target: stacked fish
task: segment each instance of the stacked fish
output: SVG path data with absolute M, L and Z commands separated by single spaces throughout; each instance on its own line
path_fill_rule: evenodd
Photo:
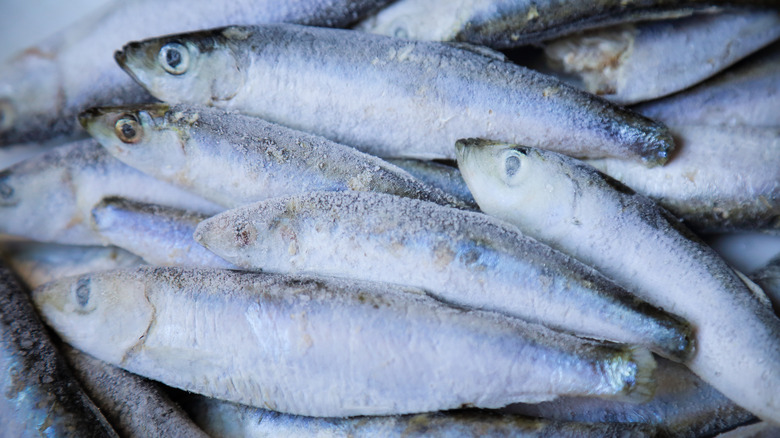
M 519 0 L 459 0 L 232 2 L 138 0 L 123 2 L 10 61 L 0 69 L 0 146 L 21 161 L 0 163 L 0 234 L 9 269 L 0 270 L 4 369 L 0 423 L 19 436 L 34 433 L 99 436 L 274 436 L 333 434 L 339 436 L 711 436 L 731 429 L 753 435 L 780 433 L 780 322 L 772 307 L 779 299 L 777 262 L 748 280 L 690 231 L 780 230 L 780 45 L 780 14 L 775 1 L 662 1 L 534 2 Z M 58 336 L 50 339 L 37 314 Z

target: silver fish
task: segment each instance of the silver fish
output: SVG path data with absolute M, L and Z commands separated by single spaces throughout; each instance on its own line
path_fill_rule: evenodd
M 649 396 L 655 364 L 650 353 L 643 349 L 613 347 L 579 339 L 497 314 L 452 308 L 417 291 L 380 284 L 359 283 L 336 279 L 292 277 L 227 270 L 143 267 L 60 280 L 35 289 L 33 298 L 46 321 L 71 345 L 97 358 L 171 386 L 217 398 L 293 414 L 313 416 L 383 415 L 434 411 L 462 406 L 497 407 L 522 400 L 546 400 L 563 393 L 642 400 Z
M 651 169 L 612 159 L 588 160 L 589 164 L 655 201 L 685 221 L 693 229 L 699 232 L 718 232 L 744 230 L 780 231 L 780 127 L 770 128 L 742 126 L 677 126 L 672 128 L 679 145 L 671 161 L 664 166 Z
M 575 257 L 602 272 L 640 298 L 690 322 L 695 332 L 696 351 L 684 363 L 696 374 L 730 399 L 761 418 L 780 421 L 780 321 L 768 306 L 754 295 L 741 279 L 717 254 L 654 202 L 589 166 L 572 158 L 548 151 L 481 140 L 463 140 L 458 143 L 459 166 L 467 183 L 483 211 L 514 224 L 525 233 Z
M 190 211 L 135 201 L 118 197 L 108 197 L 99 202 L 91 211 L 93 226 L 106 244 L 116 245 L 141 257 L 149 264 L 168 266 L 190 266 L 232 269 L 237 268 L 199 245 L 192 237 L 198 223 L 210 216 Z
M 780 254 L 773 258 L 767 265 L 753 273 L 750 277 L 755 283 L 759 285 L 772 303 L 775 313 L 780 316 Z
M 97 408 L 82 390 L 74 378 L 63 358 L 55 348 L 34 308 L 26 291 L 21 287 L 7 267 L 0 265 L 0 346 L 0 391 L 0 424 L 3 436 L 16 437 L 62 436 L 107 437 L 118 437 Z
M 656 425 L 658 436 L 691 437 L 710 436 L 754 420 L 754 416 L 731 401 L 682 366 L 659 358 L 655 374 L 658 384 L 653 399 L 645 403 L 632 404 L 600 399 L 577 397 L 562 397 L 552 401 L 535 404 L 519 404 L 509 406 L 501 411 L 566 422 L 609 423 L 640 423 Z
M 488 411 L 457 411 L 398 416 L 341 418 L 312 418 L 279 413 L 204 397 L 190 396 L 184 402 L 184 407 L 199 425 L 212 436 L 224 438 L 253 438 L 283 436 L 312 437 L 386 437 L 409 438 L 415 437 L 452 438 L 482 437 L 495 438 L 515 437 L 520 438 L 553 437 L 565 438 L 610 437 L 622 438 L 655 436 L 656 428 L 649 425 L 622 425 L 548 421 L 515 415 L 500 414 Z
M 632 24 L 596 30 L 547 43 L 544 48 L 548 66 L 558 73 L 575 76 L 578 87 L 620 104 L 631 104 L 666 96 L 694 85 L 712 76 L 748 55 L 780 38 L 780 11 L 744 9 L 703 16 L 699 15 L 683 19 Z
M 485 54 L 483 50 L 466 50 L 450 44 L 408 41 L 354 31 L 279 24 L 250 27 L 232 27 L 152 39 L 128 44 L 115 56 L 122 67 L 156 97 L 164 101 L 211 105 L 252 115 L 322 136 L 384 158 L 454 158 L 454 141 L 465 136 L 481 135 L 552 148 L 576 156 L 601 157 L 608 156 L 641 161 L 650 166 L 663 164 L 674 145 L 666 127 L 570 87 L 553 78 Z M 167 61 L 168 52 L 177 60 L 174 68 Z
M 169 437 L 207 438 L 209 436 L 195 425 L 185 412 L 166 395 L 159 385 L 94 358 L 63 343 L 62 349 L 77 378 L 87 392 L 117 431 L 126 438 Z
M 428 161 L 409 159 L 388 159 L 389 162 L 403 169 L 413 176 L 424 183 L 437 188 L 453 196 L 470 209 L 473 210 L 478 210 L 478 206 L 470 192 L 457 167 L 439 163 L 432 161 Z
M 243 268 L 283 273 L 309 273 L 399 284 L 419 288 L 446 302 L 500 312 L 561 330 L 590 337 L 646 346 L 667 356 L 681 360 L 691 353 L 690 333 L 686 323 L 635 299 L 602 275 L 571 258 L 519 233 L 512 227 L 481 214 L 453 209 L 426 202 L 381 194 L 349 192 L 324 192 L 268 200 L 227 211 L 202 222 L 194 234 L 196 240 L 225 259 Z
M 255 24 L 277 22 L 294 22 L 313 25 L 345 26 L 384 4 L 388 0 L 295 0 L 282 2 L 271 0 L 235 1 L 187 0 L 135 0 L 108 3 L 105 7 L 38 45 L 28 49 L 0 67 L 0 145 L 42 140 L 58 136 L 85 135 L 78 131 L 77 114 L 90 106 L 129 104 L 150 101 L 151 97 L 120 70 L 113 61 L 113 52 L 127 41 L 161 35 L 234 24 Z
M 117 247 L 62 245 L 56 244 L 32 242 L 3 242 L 0 246 L 0 251 L 9 266 L 29 289 L 33 289 L 43 284 L 53 280 L 65 277 L 140 265 L 144 261 L 137 256 Z
M 227 113 L 219 109 L 181 105 L 171 106 L 160 104 L 140 107 L 98 108 L 87 111 L 81 115 L 81 120 L 87 130 L 116 158 L 144 172 L 230 208 L 269 198 L 312 191 L 374 191 L 427 200 L 446 205 L 467 207 L 455 198 L 422 183 L 401 169 L 377 158 L 318 136 L 291 129 L 253 117 Z
M 43 155 L 38 155 L 0 172 L 0 232 L 45 242 L 85 245 L 102 245 L 101 237 L 90 227 L 90 212 L 93 206 L 104 197 L 114 195 L 203 212 L 209 214 L 219 212 L 222 208 L 197 196 L 151 177 L 126 165 L 112 157 L 92 139 L 61 146 Z
M 690 89 L 657 101 L 644 103 L 634 107 L 635 110 L 649 117 L 674 125 L 739 125 L 773 127 L 780 127 L 780 112 L 777 105 L 780 100 L 780 43 L 775 43 L 720 74 Z
M 744 5 L 749 4 L 776 5 L 776 1 L 769 0 L 749 1 L 718 1 L 640 0 L 636 1 L 614 0 L 584 1 L 532 0 L 398 0 L 356 26 L 360 30 L 403 38 L 438 41 L 460 41 L 500 48 L 510 48 L 537 42 L 583 30 L 619 23 L 687 16 L 695 12 L 717 10 L 712 5 Z

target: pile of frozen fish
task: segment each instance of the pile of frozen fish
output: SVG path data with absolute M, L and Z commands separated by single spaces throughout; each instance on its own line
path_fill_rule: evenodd
M 780 432 L 780 317 L 780 259 L 750 276 L 735 270 L 695 234 L 752 230 L 780 235 L 780 42 L 780 12 L 776 1 L 694 1 L 322 0 L 232 2 L 135 0 L 120 2 L 0 66 L 0 245 L 6 266 L 0 266 L 2 392 L 0 426 L 15 436 L 533 436 L 777 436 Z

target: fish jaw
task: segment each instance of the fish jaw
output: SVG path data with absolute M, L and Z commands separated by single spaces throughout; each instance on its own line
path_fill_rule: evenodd
M 70 277 L 48 283 L 32 291 L 32 299 L 44 319 L 66 342 L 83 351 L 89 351 L 98 358 L 119 365 L 126 356 L 145 334 L 153 321 L 154 310 L 146 296 L 145 289 L 142 284 L 127 281 L 120 275 L 117 280 L 109 278 L 104 279 L 99 275 L 85 275 L 77 277 Z M 122 290 L 122 294 L 112 294 L 105 292 L 112 290 L 111 282 L 121 282 L 113 287 Z M 120 314 L 113 314 L 117 308 L 124 309 Z

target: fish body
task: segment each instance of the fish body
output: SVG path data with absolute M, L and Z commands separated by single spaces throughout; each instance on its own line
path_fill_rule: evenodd
M 657 386 L 653 399 L 645 403 L 633 404 L 600 399 L 588 399 L 580 397 L 561 397 L 555 400 L 533 404 L 516 404 L 503 409 L 504 412 L 566 422 L 605 423 L 639 423 L 657 426 L 657 436 L 691 437 L 710 436 L 754 420 L 754 416 L 731 401 L 693 374 L 682 365 L 659 358 L 656 372 Z
M 557 422 L 485 411 L 456 411 L 397 416 L 342 418 L 317 418 L 289 415 L 203 397 L 190 397 L 185 403 L 185 408 L 200 426 L 213 436 L 225 438 L 254 438 L 278 436 L 321 437 L 405 437 L 462 438 L 478 436 L 492 438 L 514 437 L 523 438 L 546 437 L 569 437 L 573 438 L 588 437 L 616 437 L 633 438 L 654 436 L 655 427 L 647 425 L 623 425 Z
M 652 389 L 651 373 L 656 365 L 647 350 L 615 347 L 587 341 L 497 314 L 452 308 L 415 290 L 335 279 L 293 277 L 226 270 L 143 267 L 66 279 L 41 286 L 32 295 L 45 320 L 71 345 L 97 358 L 174 387 L 230 401 L 298 415 L 325 416 L 383 415 L 432 411 L 466 406 L 499 407 L 515 401 L 549 399 L 561 392 L 644 400 Z
M 149 264 L 165 266 L 190 266 L 232 269 L 236 267 L 204 248 L 195 241 L 192 236 L 197 224 L 210 216 L 194 212 L 152 204 L 139 202 L 117 197 L 105 198 L 92 209 L 92 224 L 106 244 L 115 245 L 141 257 Z
M 771 302 L 776 314 L 780 316 L 780 254 L 774 258 L 765 266 L 755 272 L 750 276 L 753 281 L 760 286 Z
M 178 405 L 173 402 L 157 384 L 96 359 L 63 343 L 63 351 L 77 378 L 91 398 L 121 435 L 127 438 L 166 437 L 181 437 L 204 438 L 208 437 L 187 415 Z
M 374 193 L 323 192 L 263 201 L 228 211 L 202 222 L 195 231 L 195 239 L 220 256 L 242 268 L 282 273 L 308 273 L 398 284 L 418 288 L 448 303 L 500 312 L 561 330 L 590 337 L 646 346 L 678 360 L 692 352 L 687 324 L 634 299 L 597 272 L 550 248 L 524 236 L 511 227 L 482 214 L 458 210 L 426 202 Z
M 777 1 L 700 1 L 642 0 L 636 1 L 602 0 L 596 1 L 518 0 L 399 0 L 356 26 L 360 30 L 402 38 L 437 41 L 459 41 L 505 49 L 538 42 L 584 30 L 620 23 L 686 16 L 695 12 L 711 10 L 714 5 L 754 5 L 777 6 Z
M 82 115 L 82 121 L 90 132 L 113 156 L 135 168 L 229 208 L 269 198 L 312 191 L 374 191 L 427 200 L 445 205 L 466 206 L 455 198 L 422 183 L 401 169 L 377 158 L 318 136 L 291 129 L 253 117 L 227 113 L 220 109 L 182 105 L 147 105 L 139 108 L 104 108 L 91 110 Z M 132 126 L 132 138 L 123 132 Z
M 696 352 L 684 363 L 695 373 L 727 397 L 759 417 L 780 423 L 780 321 L 765 302 L 754 295 L 739 276 L 709 247 L 654 202 L 589 166 L 572 158 L 542 150 L 481 140 L 465 140 L 458 143 L 459 165 L 464 177 L 482 210 L 514 224 L 524 232 L 596 268 L 640 298 L 690 322 L 695 334 Z
M 9 266 L 26 286 L 31 289 L 53 280 L 65 277 L 140 265 L 144 261 L 137 256 L 117 247 L 64 245 L 34 242 L 3 242 L 0 246 L 0 252 Z
M 410 41 L 353 31 L 282 24 L 248 27 L 233 27 L 147 40 L 126 45 L 116 56 L 120 65 L 156 97 L 167 102 L 206 104 L 251 115 L 322 136 L 383 158 L 454 158 L 454 141 L 467 135 L 514 140 L 555 149 L 576 156 L 612 156 L 645 162 L 649 166 L 663 164 L 674 145 L 664 126 L 570 87 L 555 79 L 511 63 L 482 50 L 441 43 Z M 174 53 L 175 68 L 167 62 L 168 53 Z
M 0 362 L 2 373 L 0 380 L 2 395 L 0 399 L 0 425 L 4 436 L 25 437 L 55 436 L 70 437 L 118 437 L 97 408 L 79 386 L 63 358 L 56 349 L 34 308 L 26 291 L 21 287 L 7 267 L 0 265 L 0 307 L 2 311 L 0 318 Z
M 466 184 L 457 168 L 452 166 L 432 161 L 428 161 L 409 159 L 388 159 L 389 162 L 403 169 L 416 178 L 424 183 L 437 188 L 453 196 L 470 209 L 477 210 L 478 206 L 470 193 Z
M 79 128 L 76 117 L 81 111 L 92 106 L 129 104 L 153 101 L 152 97 L 122 72 L 113 61 L 113 52 L 130 40 L 234 24 L 256 24 L 274 22 L 290 22 L 326 26 L 345 26 L 387 2 L 378 0 L 295 0 L 282 3 L 270 0 L 216 2 L 208 0 L 169 0 L 162 3 L 152 0 L 139 0 L 122 2 L 109 2 L 105 7 L 45 41 L 24 51 L 0 67 L 0 145 L 43 140 L 60 136 L 71 137 L 84 134 Z
M 680 146 L 671 160 L 664 166 L 651 169 L 611 159 L 588 160 L 589 164 L 642 194 L 650 198 L 682 219 L 694 230 L 707 233 L 743 230 L 758 230 L 779 232 L 780 226 L 780 127 L 722 126 L 692 126 L 674 126 L 672 130 Z
M 545 44 L 545 53 L 549 67 L 558 73 L 574 76 L 579 86 L 587 91 L 623 105 L 659 98 L 690 87 L 716 74 L 734 63 L 780 38 L 780 10 L 728 10 L 722 14 L 697 15 L 682 19 L 637 23 L 606 28 L 571 36 Z
M 92 207 L 104 197 L 113 195 L 208 213 L 215 213 L 223 209 L 219 206 L 138 171 L 115 159 L 94 141 L 90 139 L 59 147 L 47 153 L 33 157 L 0 172 L 0 232 L 44 242 L 84 245 L 102 245 L 101 237 L 90 227 L 90 214 Z
M 635 110 L 647 116 L 674 126 L 687 125 L 737 125 L 771 127 L 780 127 L 780 112 L 777 105 L 780 100 L 780 43 L 775 43 L 716 76 L 692 88 L 656 101 L 643 103 L 634 107 Z

